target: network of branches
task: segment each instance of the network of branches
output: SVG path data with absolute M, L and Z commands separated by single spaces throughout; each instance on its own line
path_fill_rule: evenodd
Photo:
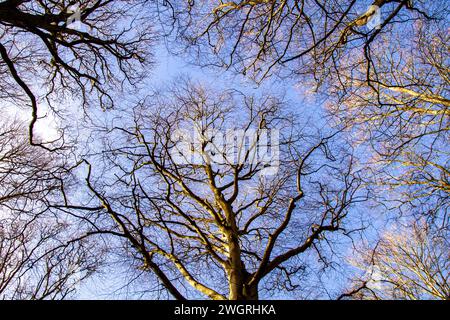
M 121 292 L 135 290 L 135 297 L 178 299 L 250 300 L 275 298 L 380 299 L 449 299 L 450 123 L 448 5 L 446 1 L 398 0 L 348 1 L 326 0 L 241 0 L 237 1 L 183 0 L 5 0 L 0 3 L 0 221 L 0 299 L 63 299 L 76 295 L 81 286 L 93 287 L 104 270 L 114 270 L 120 279 Z M 179 75 L 172 81 L 160 81 L 165 75 L 157 67 L 167 59 L 189 64 L 185 69 L 201 77 Z M 56 129 L 56 138 L 49 134 L 51 118 Z

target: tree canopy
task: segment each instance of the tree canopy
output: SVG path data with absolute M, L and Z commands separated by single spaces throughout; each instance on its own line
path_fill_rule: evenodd
M 250 300 L 274 298 L 381 299 L 450 299 L 448 251 L 450 188 L 450 126 L 448 8 L 446 1 L 394 0 L 355 1 L 255 0 L 228 1 L 116 0 L 7 0 L 0 2 L 0 101 L 3 111 L 0 127 L 0 297 L 7 299 L 62 299 L 78 294 L 80 286 L 91 286 L 106 267 L 132 276 L 120 278 L 121 287 L 131 291 L 137 281 L 138 297 L 187 299 Z M 185 72 L 168 82 L 159 65 L 170 62 Z M 57 138 L 36 127 L 49 117 L 57 119 Z

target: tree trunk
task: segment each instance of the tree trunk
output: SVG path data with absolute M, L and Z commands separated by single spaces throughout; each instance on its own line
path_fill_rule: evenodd
M 258 287 L 257 285 L 253 285 L 249 286 L 250 285 L 244 285 L 243 291 L 244 299 L 242 300 L 258 300 L 259 298 L 258 291 Z
M 228 273 L 229 283 L 229 300 L 258 300 L 258 285 L 248 285 L 249 278 L 250 274 L 243 268 L 239 270 L 233 269 L 229 269 Z

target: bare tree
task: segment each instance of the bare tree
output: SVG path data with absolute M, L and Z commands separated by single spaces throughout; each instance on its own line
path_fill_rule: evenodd
M 378 0 L 370 1 L 328 1 L 279 0 L 207 1 L 87 0 L 79 1 L 7 0 L 0 3 L 0 102 L 32 109 L 26 143 L 22 126 L 12 122 L 0 129 L 0 296 L 7 298 L 64 298 L 74 290 L 74 286 L 96 268 L 99 256 L 90 251 L 103 250 L 89 242 L 105 238 L 115 253 L 127 259 L 136 271 L 156 279 L 163 291 L 178 299 L 198 298 L 251 300 L 280 293 L 294 295 L 308 276 L 307 270 L 329 269 L 345 242 L 366 226 L 347 216 L 359 213 L 351 208 L 368 199 L 373 186 L 382 188 L 377 197 L 401 213 L 431 217 L 430 226 L 416 225 L 407 240 L 387 235 L 360 266 L 381 268 L 389 288 L 384 292 L 372 287 L 373 278 L 361 278 L 353 291 L 342 296 L 394 298 L 448 297 L 448 256 L 440 253 L 442 243 L 428 233 L 438 220 L 448 232 L 449 184 L 448 14 L 443 1 Z M 175 49 L 183 49 L 198 65 L 222 67 L 249 76 L 259 84 L 272 76 L 291 77 L 313 89 L 325 103 L 331 128 L 316 130 L 313 123 L 302 123 L 301 112 L 293 113 L 283 99 L 267 95 L 254 96 L 234 90 L 220 91 L 182 80 L 168 90 L 156 91 L 133 109 L 118 110 L 101 119 L 107 125 L 95 128 L 86 152 L 77 150 L 83 159 L 72 165 L 67 152 L 48 153 L 64 146 L 64 131 L 57 141 L 42 141 L 34 130 L 37 122 L 47 108 L 62 118 L 72 109 L 65 104 L 99 105 L 103 110 L 111 108 L 125 88 L 137 88 L 149 63 L 156 33 L 162 31 L 176 39 Z M 162 24 L 152 29 L 159 14 Z
M 143 77 L 141 65 L 150 63 L 150 50 L 155 36 L 149 24 L 151 17 L 145 5 L 148 1 L 93 1 L 89 0 L 75 1 L 44 1 L 9 0 L 0 2 L 0 65 L 2 100 L 15 104 L 21 107 L 30 106 L 32 115 L 29 127 L 31 144 L 36 144 L 49 149 L 55 148 L 50 141 L 45 143 L 33 140 L 33 128 L 45 110 L 42 105 L 48 104 L 54 112 L 63 116 L 67 106 L 62 109 L 56 104 L 81 104 L 85 107 L 94 103 L 105 109 L 112 107 L 114 93 L 127 83 L 135 84 Z
M 450 259 L 448 249 L 448 230 L 436 230 L 422 222 L 417 222 L 407 228 L 394 230 L 385 233 L 373 249 L 367 248 L 360 248 L 359 254 L 352 259 L 355 266 L 366 273 L 360 278 L 354 278 L 355 289 L 340 298 L 351 297 L 359 299 L 410 299 L 414 300 L 429 299 L 439 299 L 446 300 L 450 299 Z
M 325 266 L 332 253 L 333 241 L 328 234 L 349 232 L 356 226 L 344 220 L 353 205 L 367 199 L 367 195 L 359 190 L 361 182 L 352 154 L 338 148 L 330 148 L 334 135 L 320 137 L 303 134 L 290 115 L 281 111 L 282 102 L 272 97 L 253 97 L 234 91 L 219 92 L 188 82 L 184 84 L 178 83 L 167 95 L 161 92 L 150 97 L 134 110 L 134 118 L 130 126 L 114 126 L 107 131 L 109 136 L 101 153 L 87 158 L 80 166 L 87 169 L 86 194 L 83 204 L 66 194 L 67 201 L 61 208 L 83 217 L 92 232 L 108 234 L 121 240 L 132 260 L 141 262 L 139 268 L 153 273 L 167 290 L 177 299 L 192 297 L 208 297 L 212 299 L 258 299 L 260 292 L 288 292 L 297 288 L 308 256 L 315 255 Z M 227 148 L 222 145 L 218 137 L 228 129 L 240 133 Z M 265 137 L 266 129 L 280 130 L 280 139 Z M 255 152 L 269 144 L 274 150 L 268 154 Z M 280 158 L 275 157 L 277 148 L 282 152 Z M 160 110 L 154 114 L 148 110 Z
M 448 10 L 445 1 L 274 1 L 245 1 L 213 2 L 209 1 L 183 2 L 174 8 L 177 23 L 175 37 L 183 41 L 186 50 L 197 64 L 223 67 L 247 75 L 260 82 L 272 76 L 291 77 L 324 98 L 327 109 L 332 117 L 328 120 L 339 128 L 347 128 L 352 143 L 365 143 L 372 157 L 370 164 L 374 170 L 373 184 L 382 186 L 395 203 L 392 207 L 415 214 L 425 215 L 441 222 L 448 215 L 448 165 L 449 85 L 448 62 Z
M 70 241 L 67 237 L 63 237 L 68 228 L 63 224 L 41 216 L 33 219 L 26 217 L 10 214 L 10 217 L 2 217 L 0 221 L 0 299 L 63 299 L 76 293 L 78 286 L 95 271 L 98 265 L 98 261 L 92 252 L 88 241 Z M 2 212 L 2 216 L 6 213 Z
M 341 69 L 335 76 L 335 85 L 329 88 L 331 97 L 328 108 L 338 124 L 352 129 L 353 139 L 356 143 L 366 143 L 372 149 L 373 157 L 370 161 L 379 168 L 374 180 L 376 184 L 386 187 L 397 207 L 403 212 L 426 214 L 430 218 L 444 221 L 449 209 L 449 151 L 448 147 L 449 131 L 449 110 L 450 102 L 447 98 L 449 81 L 448 74 L 448 36 L 441 21 L 424 22 L 422 21 L 404 30 L 410 40 L 409 45 L 404 47 L 405 34 L 386 35 L 372 51 L 372 64 L 376 67 L 371 74 L 372 80 L 368 84 L 365 67 L 357 67 L 358 59 L 349 58 L 349 69 Z
M 204 1 L 172 3 L 172 12 L 176 20 L 175 37 L 179 40 L 183 40 L 188 49 L 191 48 L 197 63 L 234 68 L 237 72 L 254 75 L 259 82 L 281 66 L 290 66 L 298 74 L 317 73 L 316 80 L 335 67 L 340 68 L 340 60 L 347 54 L 361 49 L 370 51 L 370 45 L 379 35 L 387 32 L 393 24 L 403 24 L 415 19 L 431 18 L 426 9 L 430 7 L 438 8 L 433 4 L 426 4 L 422 1 L 393 0 L 357 1 L 302 1 L 254 0 L 236 2 Z M 386 11 L 383 17 L 378 16 L 380 8 Z
M 61 186 L 60 182 L 64 173 L 61 167 L 61 162 L 54 153 L 52 157 L 42 149 L 36 149 L 28 144 L 26 128 L 19 121 L 5 121 L 0 128 L 0 299 L 61 299 L 72 293 L 80 282 L 94 271 L 98 261 L 92 253 L 87 240 L 73 238 L 76 234 L 70 226 L 70 221 L 53 216 L 48 209 L 47 202 Z

